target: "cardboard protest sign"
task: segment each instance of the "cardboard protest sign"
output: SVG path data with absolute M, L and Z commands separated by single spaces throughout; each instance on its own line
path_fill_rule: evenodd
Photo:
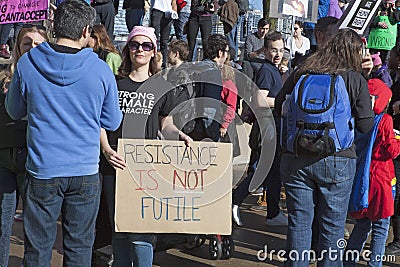
M 19 22 L 32 22 L 45 20 L 47 19 L 48 7 L 49 3 L 48 0 L 28 0 L 24 1 L 16 0 L 0 0 L 0 24 L 12 23 Z
M 339 29 L 346 28 L 350 28 L 356 31 L 359 35 L 363 35 L 365 31 L 374 17 L 376 11 L 380 4 L 381 0 L 352 0 L 349 5 L 349 6 L 344 13 L 338 23 Z
M 127 166 L 126 171 L 117 170 L 116 187 L 115 228 L 117 232 L 150 233 L 182 233 L 231 235 L 231 207 L 232 199 L 231 195 L 232 183 L 232 145 L 227 143 L 199 142 L 193 142 L 188 147 L 182 142 L 176 141 L 154 140 L 120 139 L 118 147 L 119 154 L 124 156 Z
M 391 22 L 388 16 L 379 16 L 374 19 L 378 22 L 385 22 L 388 27 L 388 28 L 385 29 L 380 27 L 374 28 L 370 31 L 368 39 L 368 48 L 377 49 L 387 50 L 391 50 L 396 44 L 397 28 L 397 23 L 393 22 Z

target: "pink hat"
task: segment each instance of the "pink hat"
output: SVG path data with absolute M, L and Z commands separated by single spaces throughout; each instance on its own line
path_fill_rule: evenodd
M 141 26 L 134 26 L 132 30 L 129 34 L 127 40 L 128 43 L 133 37 L 138 36 L 145 36 L 149 38 L 153 44 L 155 48 L 154 49 L 156 53 L 157 51 L 157 39 L 155 33 L 155 29 L 151 27 Z
M 373 59 L 373 64 L 374 66 L 381 65 L 382 63 L 382 61 L 380 57 L 380 52 L 379 52 L 375 54 L 373 54 L 371 55 L 372 61 Z
M 395 2 L 395 0 L 383 0 L 384 3 L 390 3 L 394 4 Z

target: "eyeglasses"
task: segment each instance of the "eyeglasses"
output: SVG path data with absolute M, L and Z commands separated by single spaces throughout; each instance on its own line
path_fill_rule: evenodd
M 294 29 L 296 32 L 299 28 L 298 27 L 294 27 Z
M 283 54 L 284 53 L 284 49 L 279 49 L 281 50 L 275 49 L 270 49 L 272 50 L 268 50 L 272 53 L 279 53 Z
M 152 42 L 145 42 L 141 43 L 134 41 L 132 41 L 127 44 L 129 45 L 127 45 L 130 50 L 138 50 L 140 46 L 145 51 L 152 51 L 154 48 L 154 46 Z
M 228 48 L 227 50 L 223 50 L 224 52 L 229 53 L 230 52 Z
M 22 28 L 36 28 L 36 29 L 45 31 L 47 30 L 46 27 L 40 24 L 36 24 L 26 23 L 22 25 Z

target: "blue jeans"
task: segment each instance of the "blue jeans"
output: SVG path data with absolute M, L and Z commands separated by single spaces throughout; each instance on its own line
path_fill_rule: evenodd
M 355 225 L 352 232 L 350 237 L 347 243 L 346 252 L 349 250 L 355 250 L 361 253 L 372 227 L 371 247 L 370 247 L 371 255 L 365 255 L 369 257 L 368 266 L 378 267 L 382 267 L 382 257 L 385 253 L 385 246 L 389 228 L 390 224 L 390 217 L 373 222 L 367 218 L 359 219 Z M 356 266 L 356 260 L 350 257 L 345 259 L 347 260 L 343 265 L 347 267 Z M 361 255 L 359 259 L 364 260 Z
M 131 32 L 134 26 L 138 26 L 142 25 L 142 21 L 145 13 L 144 10 L 140 9 L 127 9 L 126 11 L 125 18 L 126 24 L 129 32 Z
M 238 20 L 236 24 L 235 24 L 230 32 L 226 35 L 229 45 L 229 47 L 231 47 L 235 49 L 235 54 L 234 58 L 231 59 L 235 61 L 238 54 L 238 27 L 240 27 L 243 21 L 244 17 L 242 14 L 242 16 L 238 16 Z
M 190 13 L 186 12 L 181 12 L 179 13 L 179 17 L 177 20 L 173 20 L 173 22 L 176 38 L 179 40 L 186 40 L 187 38 L 186 34 L 184 34 L 184 27 L 187 22 L 188 22 L 190 15 Z
M 0 206 L 0 221 L 1 225 L 0 230 L 0 266 L 8 266 L 9 253 L 10 245 L 10 238 L 12 230 L 13 218 L 15 212 L 16 204 L 16 197 L 17 179 L 15 174 L 7 168 L 3 167 L 0 167 Z
M 23 179 L 23 174 L 19 173 L 13 168 L 12 163 L 12 158 L 13 148 L 7 148 L 5 149 L 0 149 L 0 224 L 0 266 L 8 266 L 9 253 L 10 247 L 10 238 L 12 230 L 12 225 L 14 220 L 13 216 L 14 216 L 17 203 L 16 197 L 16 193 L 19 179 Z
M 325 266 L 329 267 L 342 266 L 342 261 L 333 258 L 340 257 L 340 253 L 343 253 L 343 249 L 338 243 L 343 240 L 346 217 L 351 190 L 355 173 L 356 163 L 356 159 L 347 158 L 334 156 L 330 156 L 322 159 L 318 158 L 305 156 L 297 157 L 294 154 L 282 154 L 281 165 L 281 172 L 286 190 L 286 200 L 289 217 L 289 221 L 286 245 L 287 254 L 291 251 L 296 251 L 300 254 L 311 249 L 312 228 L 312 224 L 314 216 L 314 208 L 318 215 L 319 236 L 318 239 L 318 255 L 325 251 L 322 258 L 319 262 L 318 266 Z M 289 259 L 285 262 L 285 266 L 308 266 L 309 261 L 308 257 L 297 259 Z M 332 253 L 332 257 L 328 257 L 326 253 L 335 249 L 337 253 Z
M 68 177 L 45 179 L 37 179 L 28 174 L 25 181 L 24 208 L 24 226 L 25 242 L 24 267 L 49 267 L 52 253 L 52 247 L 56 238 L 57 230 L 57 220 L 61 212 L 62 219 L 63 245 L 64 254 L 63 257 L 63 266 L 91 267 L 92 249 L 94 241 L 95 227 L 95 223 L 98 212 L 101 188 L 99 174 L 75 177 Z
M 113 264 L 114 267 L 131 267 L 132 265 L 136 267 L 151 267 L 153 260 L 153 245 L 156 239 L 156 236 L 152 234 L 145 234 L 125 233 L 115 232 L 115 224 L 114 220 L 115 208 L 115 181 L 116 177 L 112 175 L 104 175 L 103 180 L 104 191 L 109 211 L 111 224 L 113 229 L 112 238 L 112 246 L 114 259 Z

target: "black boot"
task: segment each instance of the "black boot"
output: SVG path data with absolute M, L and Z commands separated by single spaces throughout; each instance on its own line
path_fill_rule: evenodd
M 388 255 L 400 255 L 400 215 L 393 215 L 392 218 L 393 238 L 393 242 L 389 243 L 387 247 L 386 246 L 385 254 Z

